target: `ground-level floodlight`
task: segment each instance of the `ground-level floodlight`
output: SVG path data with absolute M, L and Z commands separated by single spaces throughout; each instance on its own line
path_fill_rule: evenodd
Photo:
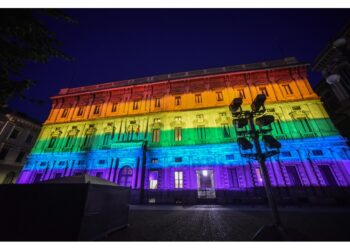
M 253 112 L 258 112 L 264 105 L 265 99 L 266 101 L 266 96 L 263 94 L 258 94 L 251 105 L 251 108 Z
M 246 118 L 240 118 L 236 120 L 235 119 L 235 124 L 237 128 L 242 128 L 248 125 L 248 119 Z
M 265 143 L 270 148 L 274 148 L 278 149 L 281 148 L 281 143 L 274 138 L 273 136 L 269 135 L 263 135 L 263 137 L 262 138 Z
M 233 113 L 237 111 L 237 110 L 241 108 L 242 102 L 243 104 L 242 98 L 234 98 L 234 99 L 229 106 L 229 108 L 232 114 Z
M 253 144 L 250 141 L 243 137 L 241 137 L 237 139 L 237 141 L 240 147 L 244 150 L 252 149 L 253 148 Z
M 256 124 L 261 127 L 262 126 L 267 126 L 274 122 L 274 116 L 270 115 L 264 115 L 262 116 L 257 118 L 255 121 Z

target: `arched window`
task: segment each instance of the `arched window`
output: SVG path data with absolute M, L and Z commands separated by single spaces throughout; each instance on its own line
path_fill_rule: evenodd
M 7 173 L 7 174 L 3 182 L 3 184 L 12 184 L 14 179 L 16 175 L 16 173 L 14 172 L 11 172 Z
M 120 170 L 118 178 L 118 184 L 124 186 L 130 186 L 131 188 L 132 182 L 132 171 L 131 167 L 127 166 L 125 166 Z

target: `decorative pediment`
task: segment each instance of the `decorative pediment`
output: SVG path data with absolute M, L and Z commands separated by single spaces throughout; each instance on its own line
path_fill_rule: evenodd
M 170 126 L 174 128 L 175 127 L 186 127 L 186 123 L 185 123 L 182 121 L 174 121 L 170 123 Z
M 105 127 L 104 132 L 107 133 L 113 133 L 115 130 L 115 126 L 111 123 L 110 123 Z
M 133 132 L 131 131 L 138 133 L 139 131 L 139 125 L 135 123 L 136 124 L 130 124 L 128 125 L 126 130 L 128 131 L 126 132 Z
M 209 123 L 208 120 L 204 119 L 195 119 L 193 122 L 194 125 L 197 126 L 203 125 L 203 126 Z
M 68 133 L 68 136 L 77 136 L 79 132 L 79 130 L 75 127 L 76 128 L 72 128 Z
M 59 137 L 62 133 L 61 129 L 59 128 L 55 128 L 55 131 L 51 133 L 51 137 Z
M 91 126 L 86 130 L 86 134 L 88 135 L 95 134 L 96 130 L 96 128 L 92 126 Z
M 158 129 L 159 128 L 160 129 L 164 127 L 164 124 L 161 122 L 158 122 L 150 124 L 151 128 L 154 129 Z
M 220 117 L 216 119 L 215 118 L 215 122 L 218 124 L 228 124 L 232 123 L 232 118 L 230 117 Z

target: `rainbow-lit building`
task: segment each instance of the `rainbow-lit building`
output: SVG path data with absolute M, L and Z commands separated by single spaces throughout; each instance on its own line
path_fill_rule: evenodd
M 18 183 L 33 183 L 64 176 L 87 174 L 97 176 L 122 185 L 132 187 L 133 201 L 158 202 L 192 202 L 201 199 L 214 199 L 219 202 L 233 202 L 240 198 L 254 196 L 263 185 L 260 169 L 256 161 L 243 158 L 238 147 L 236 132 L 232 124 L 232 116 L 228 107 L 234 97 L 243 97 L 243 109 L 249 109 L 250 105 L 257 94 L 262 93 L 267 96 L 266 105 L 267 113 L 275 115 L 275 122 L 271 125 L 273 136 L 281 142 L 282 146 L 280 154 L 268 159 L 267 164 L 269 175 L 273 186 L 279 189 L 280 194 L 290 196 L 293 192 L 304 197 L 315 195 L 324 187 L 348 187 L 350 183 L 350 151 L 344 138 L 340 136 L 330 120 L 319 98 L 312 89 L 306 75 L 307 64 L 298 62 L 294 57 L 281 60 L 169 74 L 60 90 L 59 94 L 52 98 L 52 109 L 43 127 L 36 143 L 19 178 Z

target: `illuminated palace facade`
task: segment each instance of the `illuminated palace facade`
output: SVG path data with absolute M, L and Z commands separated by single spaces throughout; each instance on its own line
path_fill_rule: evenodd
M 271 126 L 273 136 L 280 141 L 282 145 L 280 154 L 267 160 L 268 173 L 273 186 L 279 190 L 279 194 L 287 197 L 304 193 L 307 197 L 314 196 L 327 187 L 343 188 L 350 185 L 350 153 L 344 138 L 340 136 L 330 120 L 319 98 L 312 89 L 307 78 L 306 71 L 307 65 L 299 62 L 294 58 L 286 58 L 282 60 L 177 73 L 61 90 L 57 96 L 52 97 L 52 109 L 42 129 L 37 141 L 17 182 L 22 184 L 42 182 L 49 179 L 82 174 L 93 175 L 132 188 L 132 201 L 157 202 L 191 202 L 203 199 L 214 199 L 218 202 L 232 202 L 256 195 L 263 185 L 262 176 L 257 162 L 242 157 L 237 142 L 237 135 L 232 122 L 232 116 L 228 108 L 233 98 L 243 97 L 243 110 L 248 109 L 257 94 L 262 93 L 266 95 L 266 112 L 275 116 L 275 121 Z

